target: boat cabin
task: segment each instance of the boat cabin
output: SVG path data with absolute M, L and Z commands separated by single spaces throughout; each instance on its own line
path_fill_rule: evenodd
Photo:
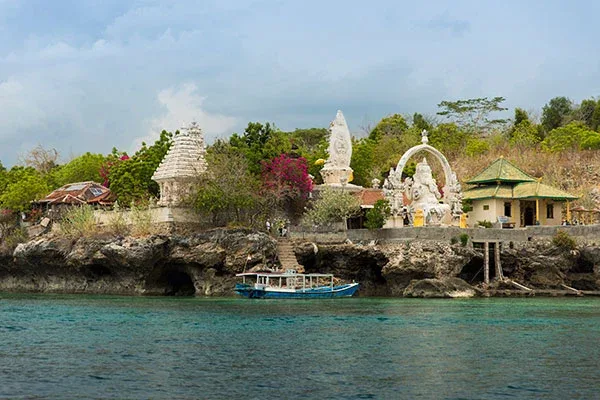
M 334 278 L 333 274 L 320 274 L 316 273 L 306 274 L 301 274 L 289 270 L 282 273 L 245 273 L 237 274 L 238 277 L 242 277 L 242 284 L 253 284 L 255 288 L 271 288 L 285 290 L 311 289 L 312 288 L 325 287 L 334 288 Z

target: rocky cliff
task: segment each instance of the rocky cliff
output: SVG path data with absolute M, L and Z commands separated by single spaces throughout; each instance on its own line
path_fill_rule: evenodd
M 0 291 L 169 295 L 231 295 L 236 273 L 246 270 L 258 270 L 277 266 L 277 241 L 266 234 L 245 230 L 228 230 L 219 229 L 190 235 L 159 235 L 143 238 L 82 238 L 75 240 L 46 236 L 21 244 L 12 252 L 0 254 Z M 492 283 L 489 288 L 483 286 L 483 256 L 481 250 L 440 241 L 416 241 L 377 245 L 336 244 L 322 245 L 306 242 L 294 242 L 294 251 L 299 262 L 309 272 L 332 273 L 346 281 L 361 282 L 361 296 L 461 297 L 492 293 L 506 293 L 506 283 Z M 528 242 L 523 244 L 502 246 L 501 257 L 505 277 L 535 289 L 560 290 L 566 285 L 579 290 L 600 291 L 600 247 L 593 245 L 580 245 L 575 249 L 562 249 L 547 242 Z M 495 275 L 492 264 L 491 279 Z

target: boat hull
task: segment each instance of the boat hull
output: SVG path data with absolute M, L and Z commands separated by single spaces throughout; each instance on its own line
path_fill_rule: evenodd
M 293 291 L 280 291 L 276 289 L 270 288 L 259 289 L 249 285 L 244 285 L 240 284 L 236 285 L 235 292 L 240 295 L 249 298 L 280 299 L 310 299 L 333 298 L 350 297 L 355 294 L 359 287 L 359 283 L 352 283 L 343 285 L 335 286 L 332 288 L 328 286 L 303 290 L 301 289 Z

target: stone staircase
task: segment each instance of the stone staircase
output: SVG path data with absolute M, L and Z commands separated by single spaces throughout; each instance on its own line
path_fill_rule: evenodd
M 305 268 L 298 264 L 296 257 L 293 250 L 293 246 L 291 242 L 288 238 L 278 238 L 277 245 L 278 254 L 278 258 L 280 262 L 282 270 L 293 269 L 299 272 L 303 272 Z

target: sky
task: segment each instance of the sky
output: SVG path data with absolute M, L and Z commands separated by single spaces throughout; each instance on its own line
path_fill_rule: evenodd
M 410 1 L 264 0 L 260 1 L 208 0 L 0 0 L 0 162 L 10 167 L 37 145 L 58 150 L 64 162 L 87 151 L 108 154 L 113 147 L 133 153 L 143 141 L 152 144 L 162 129 L 173 131 L 195 120 L 201 125 L 208 143 L 242 132 L 249 121 L 272 122 L 282 130 L 327 126 L 339 109 L 343 111 L 352 132 L 360 137 L 362 129 L 393 113 L 435 115 L 439 101 L 504 96 L 509 118 L 515 106 L 540 114 L 542 106 L 555 96 L 566 96 L 577 102 L 600 94 L 600 53 L 598 49 L 600 1 Z

